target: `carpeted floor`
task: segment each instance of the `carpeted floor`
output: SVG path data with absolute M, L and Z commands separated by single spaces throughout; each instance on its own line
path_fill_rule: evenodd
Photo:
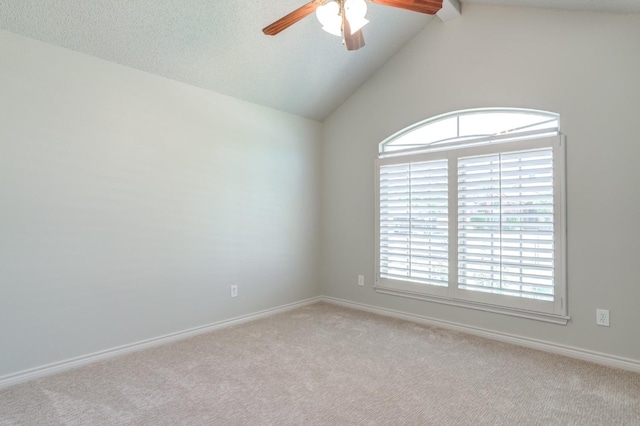
M 320 303 L 260 320 L 87 366 L 61 374 L 0 390 L 0 425 L 404 425 L 640 425 L 640 374 L 605 367 L 450 331 L 424 326 Z

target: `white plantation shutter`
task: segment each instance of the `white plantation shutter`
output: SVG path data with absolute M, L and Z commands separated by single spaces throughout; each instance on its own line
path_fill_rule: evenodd
M 407 280 L 437 286 L 448 286 L 448 160 L 436 160 L 432 161 L 385 165 L 379 168 L 379 260 L 381 277 L 402 280 Z
M 487 289 L 500 288 L 501 255 L 500 248 L 501 241 L 500 170 L 500 155 L 492 155 L 462 159 L 458 161 L 458 270 L 459 288 L 468 289 Z
M 553 150 L 549 148 L 540 150 L 502 153 L 489 155 L 459 158 L 458 166 L 458 288 L 550 301 L 554 300 L 554 245 Z

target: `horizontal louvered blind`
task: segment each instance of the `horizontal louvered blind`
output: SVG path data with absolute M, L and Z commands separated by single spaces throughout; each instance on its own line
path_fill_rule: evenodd
M 554 251 L 553 152 L 551 148 L 537 150 L 458 158 L 458 288 L 472 290 L 550 301 L 554 300 Z
M 412 281 L 426 284 L 447 287 L 448 280 L 448 160 L 435 160 L 431 161 L 386 165 L 380 166 L 379 178 L 380 194 L 379 238 L 380 250 L 380 277 Z

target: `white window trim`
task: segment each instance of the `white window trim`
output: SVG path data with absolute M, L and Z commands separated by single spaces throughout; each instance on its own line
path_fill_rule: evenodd
M 478 146 L 451 149 L 418 154 L 416 150 L 411 150 L 411 154 L 394 152 L 390 156 L 383 152 L 376 162 L 375 185 L 376 194 L 375 215 L 376 219 L 375 240 L 375 262 L 376 268 L 374 289 L 379 293 L 399 296 L 513 316 L 558 324 L 566 325 L 570 319 L 567 313 L 566 243 L 565 146 L 564 135 L 514 141 L 514 137 L 502 138 L 489 138 Z M 548 303 L 554 305 L 545 312 L 527 309 L 528 300 L 520 303 L 521 307 L 502 306 L 485 302 L 487 298 L 482 293 L 458 289 L 457 276 L 457 219 L 450 222 L 449 243 L 449 287 L 426 286 L 415 282 L 380 278 L 380 165 L 433 160 L 447 158 L 451 164 L 460 157 L 490 153 L 515 151 L 553 146 L 554 154 L 554 234 L 555 238 L 554 289 L 554 301 Z M 450 200 L 457 200 L 457 164 L 449 171 L 449 186 Z M 449 217 L 457 218 L 457 202 L 449 202 Z M 469 297 L 477 300 L 459 299 L 460 292 L 475 293 Z M 509 298 L 509 304 L 514 305 L 521 301 L 514 301 L 512 297 L 502 296 Z M 511 143 L 506 146 L 499 143 L 507 140 Z M 497 295 L 493 295 L 489 298 L 496 299 Z M 524 135 L 519 135 L 518 140 Z

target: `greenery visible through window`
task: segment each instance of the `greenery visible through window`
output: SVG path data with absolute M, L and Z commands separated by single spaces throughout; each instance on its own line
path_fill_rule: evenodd
M 564 276 L 564 147 L 559 131 L 559 116 L 553 113 L 518 109 L 482 109 L 452 113 L 422 122 L 398 133 L 380 144 L 380 157 L 377 162 L 377 259 L 376 289 L 381 292 L 414 297 L 562 323 L 566 323 L 566 288 Z

